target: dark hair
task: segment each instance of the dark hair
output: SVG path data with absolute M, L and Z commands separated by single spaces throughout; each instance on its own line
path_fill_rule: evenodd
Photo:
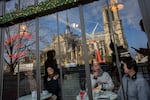
M 55 54 L 56 54 L 55 50 L 49 50 L 47 53 L 47 57 L 50 58 L 54 58 Z
M 132 57 L 125 57 L 120 61 L 122 61 L 127 64 L 127 68 L 129 69 L 133 68 L 137 73 L 138 70 L 136 62 Z M 123 67 L 122 64 L 121 66 Z
M 53 67 L 54 71 L 57 71 L 55 72 L 59 73 L 59 70 L 57 66 L 57 62 L 55 58 L 54 58 L 56 54 L 55 50 L 49 50 L 47 53 L 47 60 L 45 62 L 45 74 L 47 75 L 48 74 L 47 71 L 47 67 L 49 67 L 49 66 Z
M 56 67 L 52 64 L 50 63 L 46 63 L 45 67 L 47 72 L 47 68 L 50 67 L 54 70 L 54 73 L 58 72 L 57 71 Z
M 96 64 L 101 65 L 96 59 L 92 59 L 91 64 L 93 67 L 94 63 L 98 63 Z

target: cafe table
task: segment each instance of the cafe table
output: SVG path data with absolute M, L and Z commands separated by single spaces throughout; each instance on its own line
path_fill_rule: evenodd
M 30 95 L 28 95 L 20 97 L 19 98 L 18 100 L 37 100 L 37 98 L 36 97 L 32 97 L 31 93 Z M 48 94 L 41 94 L 41 100 L 44 100 L 49 98 L 53 95 L 50 93 L 46 93 Z
M 94 95 L 94 100 L 116 100 L 117 98 L 117 94 L 111 91 L 100 91 L 98 94 Z
M 95 94 L 94 92 L 93 96 L 93 100 L 116 100 L 117 98 L 117 94 L 111 91 L 100 91 Z M 76 100 L 81 100 L 79 95 L 77 95 Z M 84 100 L 89 100 L 88 96 L 86 96 L 85 95 Z

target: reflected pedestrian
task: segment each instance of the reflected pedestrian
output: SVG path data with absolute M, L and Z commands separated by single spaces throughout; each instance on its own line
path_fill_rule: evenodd
M 55 50 L 49 50 L 47 53 L 47 60 L 45 62 L 45 75 L 48 75 L 47 69 L 48 65 L 52 65 L 50 66 L 54 67 L 54 70 L 55 68 L 58 74 L 59 72 L 59 70 L 57 64 L 56 57 L 55 59 L 56 54 Z

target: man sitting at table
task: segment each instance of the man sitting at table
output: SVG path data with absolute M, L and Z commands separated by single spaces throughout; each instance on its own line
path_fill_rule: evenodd
M 112 80 L 110 76 L 107 72 L 105 72 L 101 69 L 101 65 L 95 60 L 94 59 L 92 66 L 93 73 L 90 75 L 91 79 L 91 84 L 93 89 L 107 90 L 110 91 L 114 88 L 114 85 Z
M 32 91 L 36 91 L 37 89 L 36 82 L 36 78 L 35 80 L 34 74 L 32 70 L 33 69 L 26 69 L 24 72 L 25 78 L 21 80 L 19 88 L 19 96 L 22 96 L 31 94 Z

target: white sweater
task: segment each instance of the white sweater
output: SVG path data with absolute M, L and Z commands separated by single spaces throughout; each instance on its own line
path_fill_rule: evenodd
M 100 76 L 99 75 L 97 79 L 94 79 L 94 75 L 92 74 L 90 75 L 91 79 L 91 84 L 93 89 L 95 86 L 97 82 L 100 87 L 102 86 L 102 89 L 110 90 L 111 91 L 114 87 L 114 85 L 110 76 L 107 72 L 103 72 Z M 99 82 L 104 82 L 104 84 L 99 84 Z

